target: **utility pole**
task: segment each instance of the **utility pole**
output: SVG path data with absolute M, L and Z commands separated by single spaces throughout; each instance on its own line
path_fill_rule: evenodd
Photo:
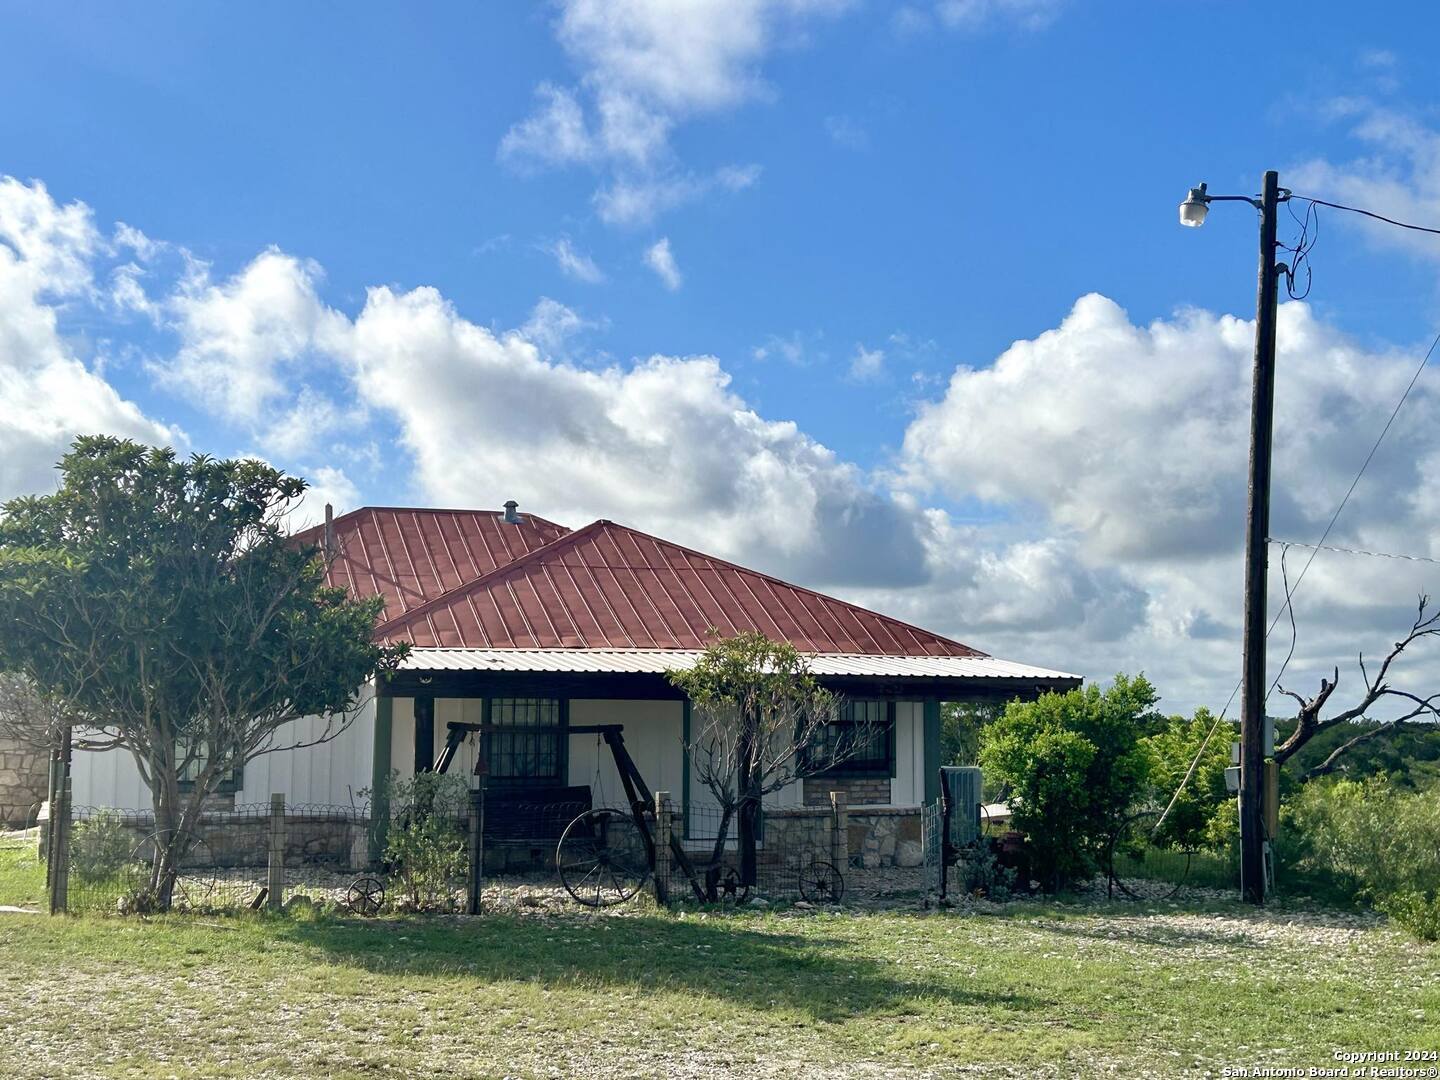
M 1265 712 L 1269 510 L 1272 462 L 1278 270 L 1277 259 L 1277 214 L 1280 197 L 1277 171 L 1266 171 L 1260 201 L 1260 240 L 1253 383 L 1244 585 L 1243 667 L 1241 696 L 1240 771 L 1241 888 L 1244 901 L 1263 905 L 1266 892 L 1266 849 L 1264 783 L 1267 724 Z

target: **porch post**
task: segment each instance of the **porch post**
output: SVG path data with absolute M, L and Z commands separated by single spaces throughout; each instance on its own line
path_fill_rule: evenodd
M 941 712 L 939 699 L 928 698 L 924 700 L 923 749 L 924 800 L 926 804 L 932 803 L 940 797 L 940 781 L 939 768 L 941 764 Z
M 388 831 L 389 817 L 389 782 L 391 770 L 391 755 L 393 700 L 389 695 L 380 693 L 377 686 L 377 691 L 372 758 L 371 817 L 369 858 L 372 864 L 378 863 L 384 851 Z

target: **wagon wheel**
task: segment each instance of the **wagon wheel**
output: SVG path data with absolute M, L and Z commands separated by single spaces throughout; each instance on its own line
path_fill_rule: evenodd
M 367 917 L 377 915 L 383 906 L 385 899 L 385 888 L 382 880 L 374 876 L 362 875 L 355 878 L 348 888 L 345 899 L 345 905 L 354 914 Z
M 809 903 L 839 903 L 844 896 L 845 886 L 843 876 L 831 862 L 820 860 L 814 860 L 800 870 L 798 886 L 801 897 Z
M 182 834 L 176 849 L 176 876 L 171 889 L 169 910 L 199 910 L 208 907 L 214 899 L 217 881 L 213 855 L 207 842 L 196 833 Z M 132 850 L 129 863 L 120 878 L 129 886 L 129 892 L 145 906 L 157 906 L 157 900 L 150 888 L 156 853 L 168 831 L 158 830 L 144 837 Z
M 566 829 L 557 847 L 556 859 L 559 876 L 565 889 L 577 902 L 590 907 L 612 906 L 629 900 L 643 888 L 651 873 L 648 847 L 643 834 L 631 815 L 611 808 L 586 812 L 573 820 Z
M 733 866 L 725 866 L 717 882 L 717 890 L 718 898 L 722 901 L 730 901 L 738 905 L 746 902 L 750 894 L 750 886 L 744 882 L 742 876 L 737 868 Z
M 1173 898 L 1184 886 L 1190 870 L 1193 852 L 1186 850 L 1173 850 L 1164 853 L 1173 861 L 1171 878 L 1138 878 L 1121 876 L 1126 860 L 1144 860 L 1146 853 L 1154 847 L 1153 835 L 1159 823 L 1160 813 L 1155 810 L 1144 810 L 1127 818 L 1110 839 L 1106 855 L 1106 869 L 1110 895 L 1117 889 L 1127 897 L 1136 900 L 1163 900 Z

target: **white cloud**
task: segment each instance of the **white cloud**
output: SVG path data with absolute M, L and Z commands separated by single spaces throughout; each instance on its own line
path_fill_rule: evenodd
M 878 378 L 884 371 L 886 355 L 883 349 L 868 349 L 862 344 L 857 343 L 848 371 L 849 378 L 854 381 L 869 381 Z
M 1113 301 L 1094 295 L 1082 298 L 1058 328 L 1010 347 L 988 368 L 957 368 L 942 399 L 923 407 L 907 432 L 902 459 L 918 498 L 931 491 L 981 505 L 1031 535 L 1068 544 L 1088 566 L 1116 568 L 1145 598 L 1145 623 L 1112 645 L 1081 629 L 1076 651 L 1112 669 L 1147 667 L 1187 703 L 1208 700 L 1237 673 L 1241 535 L 1243 526 L 1253 323 L 1194 310 L 1144 326 L 1134 325 Z M 1309 542 L 1319 536 L 1420 359 L 1415 350 L 1367 351 L 1321 320 L 1302 302 L 1280 308 L 1272 536 Z M 1413 595 L 1435 582 L 1424 565 L 1326 555 L 1316 560 L 1298 599 L 1301 641 L 1287 680 L 1306 686 L 1324 666 L 1352 659 L 1356 648 L 1384 643 L 1406 619 Z M 1440 422 L 1440 383 L 1420 381 L 1352 499 L 1330 542 L 1365 549 L 1440 555 L 1435 502 L 1427 496 L 1440 464 L 1414 450 Z M 1272 552 L 1272 612 L 1282 601 L 1277 549 Z M 1282 657 L 1287 640 L 1278 630 L 1271 647 Z M 1292 582 L 1304 551 L 1289 557 Z
M 661 214 L 680 205 L 700 199 L 712 191 L 736 192 L 752 186 L 759 178 L 762 169 L 757 165 L 725 167 L 705 177 L 689 173 L 673 174 L 651 174 L 640 177 L 621 177 L 595 191 L 593 202 L 602 221 L 616 226 L 636 226 L 648 224 Z
M 1352 160 L 1338 163 L 1318 157 L 1285 172 L 1285 182 L 1302 194 L 1363 208 L 1395 219 L 1440 229 L 1440 131 L 1405 113 L 1361 99 L 1341 99 L 1327 103 L 1326 112 L 1349 125 L 1351 135 L 1367 152 Z M 1400 248 L 1429 259 L 1440 259 L 1440 237 L 1398 228 L 1357 215 L 1319 208 L 1319 213 L 1344 226 L 1362 228 L 1376 245 Z
M 538 105 L 533 113 L 513 126 L 500 141 L 499 157 L 521 169 L 582 164 L 598 170 L 607 178 L 594 199 L 603 220 L 613 224 L 644 223 L 665 210 L 715 190 L 736 190 L 754 181 L 754 171 L 742 185 L 727 179 L 725 170 L 701 179 L 676 164 L 669 140 L 676 126 L 689 118 L 729 109 L 772 93 L 759 68 L 772 49 L 801 42 L 807 21 L 849 8 L 849 0 L 684 0 L 562 0 L 555 28 L 558 40 L 580 72 L 579 86 L 563 87 L 544 81 L 537 88 Z
M 605 275 L 590 256 L 576 249 L 568 237 L 562 237 L 542 247 L 555 259 L 557 265 L 565 275 L 585 283 L 596 284 L 605 281 Z
M 315 289 L 322 272 L 317 264 L 269 248 L 231 278 L 217 285 L 211 282 L 207 266 L 197 266 L 188 281 L 168 299 L 167 309 L 182 344 L 173 358 L 153 364 L 153 370 L 171 388 L 231 420 L 253 424 L 262 420 L 273 401 L 287 393 L 286 369 L 306 360 L 343 326 L 344 318 L 321 302 Z
M 536 345 L 545 353 L 554 356 L 560 356 L 566 353 L 572 340 L 587 331 L 604 325 L 604 321 L 588 320 L 569 307 L 548 297 L 542 297 L 533 308 L 530 316 L 519 331 L 520 336 Z
M 663 237 L 654 244 L 647 248 L 643 256 L 645 264 L 658 276 L 667 289 L 674 291 L 679 289 L 684 279 L 673 256 L 668 237 Z
M 502 159 L 521 167 L 533 165 L 561 165 L 592 160 L 597 149 L 587 129 L 581 106 L 571 92 L 543 81 L 535 90 L 541 102 L 535 113 L 509 130 L 501 141 L 499 152 Z
M 57 204 L 42 183 L 26 184 L 0 177 L 0 499 L 54 488 L 53 466 L 77 434 L 108 433 L 157 444 L 178 443 L 180 433 L 150 418 L 78 358 L 59 330 L 59 303 L 86 303 L 93 283 L 92 259 L 110 246 L 94 225 L 92 212 L 83 203 Z

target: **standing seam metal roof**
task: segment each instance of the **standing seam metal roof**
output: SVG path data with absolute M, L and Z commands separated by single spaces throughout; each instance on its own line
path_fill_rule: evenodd
M 570 529 L 531 514 L 522 514 L 519 524 L 504 523 L 502 511 L 388 507 L 364 507 L 333 519 L 338 555 L 328 569 L 328 584 L 345 588 L 357 597 L 380 595 L 386 600 L 383 618 L 393 620 L 568 534 Z M 323 524 L 298 533 L 295 540 L 319 545 L 323 541 Z
M 920 656 L 985 656 L 971 647 L 889 617 L 602 519 L 573 532 L 562 534 L 446 592 L 415 602 L 377 629 L 378 637 L 428 648 L 525 649 L 701 649 L 708 644 L 712 628 L 724 635 L 758 630 L 812 653 Z

